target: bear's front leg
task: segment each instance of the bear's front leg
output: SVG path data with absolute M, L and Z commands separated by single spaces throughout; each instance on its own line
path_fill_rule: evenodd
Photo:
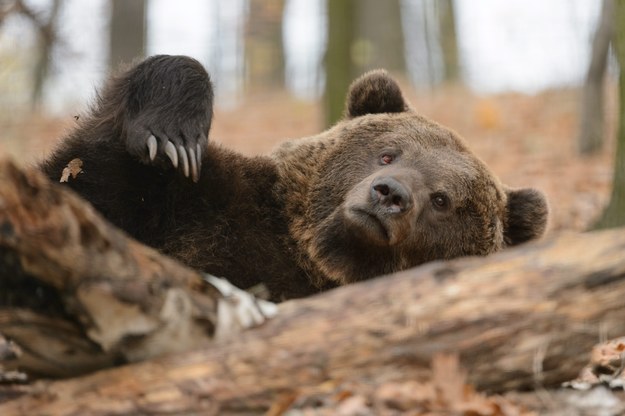
M 130 70 L 114 84 L 113 90 L 122 91 L 123 98 L 117 113 L 121 119 L 121 136 L 125 142 L 127 151 L 144 163 L 164 167 L 171 165 L 185 175 L 198 182 L 202 161 L 202 155 L 207 151 L 208 135 L 212 118 L 213 91 L 209 76 L 200 63 L 190 57 L 161 55 L 149 58 Z

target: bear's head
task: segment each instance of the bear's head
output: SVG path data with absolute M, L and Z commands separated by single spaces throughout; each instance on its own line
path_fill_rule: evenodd
M 486 165 L 475 156 L 456 133 L 417 114 L 404 99 L 398 85 L 382 70 L 365 74 L 353 83 L 348 94 L 344 119 L 329 130 L 317 136 L 288 142 L 275 153 L 284 181 L 291 235 L 295 239 L 311 277 L 321 286 L 330 282 L 344 284 L 412 267 L 429 261 L 471 255 L 485 255 L 541 236 L 546 229 L 548 210 L 544 195 L 533 189 L 510 189 L 502 185 Z

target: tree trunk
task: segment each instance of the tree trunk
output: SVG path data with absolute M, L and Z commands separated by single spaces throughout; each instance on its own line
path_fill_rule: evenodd
M 469 258 L 431 264 L 397 274 L 344 287 L 310 298 L 280 304 L 278 315 L 260 327 L 225 341 L 218 341 L 195 352 L 173 355 L 65 381 L 36 383 L 31 394 L 0 405 L 0 414 L 143 414 L 156 412 L 223 414 L 230 412 L 257 412 L 268 409 L 280 395 L 294 395 L 321 384 L 354 380 L 367 383 L 429 379 L 431 358 L 440 353 L 456 353 L 469 373 L 469 381 L 480 389 L 494 392 L 556 385 L 575 376 L 587 361 L 588 353 L 600 337 L 625 334 L 625 229 L 581 235 L 565 235 L 484 258 Z M 158 345 L 168 340 L 161 337 L 148 338 L 155 332 L 144 331 L 139 315 L 155 316 L 150 310 L 164 317 L 164 296 L 175 288 L 195 305 L 197 330 L 202 332 L 202 318 L 209 319 L 216 298 L 200 288 L 194 272 L 183 270 L 180 277 L 176 263 L 128 239 L 105 223 L 89 208 L 80 208 L 81 201 L 63 189 L 48 185 L 35 174 L 24 175 L 7 164 L 0 166 L 0 197 L 4 208 L 0 216 L 0 245 L 16 254 L 29 273 L 37 275 L 59 292 L 75 325 L 85 325 L 85 342 L 102 341 L 101 333 L 126 335 L 126 344 Z M 140 337 L 129 336 L 127 320 L 136 324 Z M 160 335 L 177 338 L 171 331 Z
M 325 122 L 328 127 L 332 125 L 342 118 L 345 105 L 345 96 L 349 86 L 354 78 L 355 74 L 351 51 L 355 36 L 355 24 L 354 19 L 356 8 L 354 0 L 343 0 L 337 1 L 327 0 L 328 30 L 328 41 L 325 60 L 325 69 L 326 75 L 324 99 L 325 117 Z
M 63 4 L 63 0 L 53 0 L 50 8 L 49 15 L 44 19 L 40 13 L 33 9 L 23 0 L 15 0 L 13 4 L 9 5 L 0 11 L 0 25 L 2 24 L 5 17 L 14 14 L 20 14 L 30 21 L 35 27 L 37 31 L 37 35 L 38 51 L 33 72 L 33 86 L 31 94 L 31 108 L 36 111 L 41 103 L 45 83 L 48 77 L 52 56 L 52 52 L 58 41 L 57 35 L 58 15 Z
M 45 83 L 49 75 L 53 49 L 57 42 L 57 33 L 58 15 L 62 4 L 61 0 L 54 0 L 51 6 L 50 15 L 45 22 L 38 22 L 39 38 L 39 44 L 37 60 L 34 70 L 34 79 L 32 96 L 31 101 L 31 107 L 36 110 L 40 105 L 42 100 Z
M 603 0 L 601 16 L 593 39 L 591 59 L 583 91 L 582 100 L 580 130 L 577 141 L 579 154 L 586 155 L 597 153 L 603 145 L 604 123 L 604 80 L 607 66 L 609 46 L 614 36 L 615 19 L 614 14 L 614 0 Z
M 324 99 L 325 103 L 325 119 L 327 128 L 342 118 L 345 107 L 345 96 L 352 81 L 361 74 L 371 69 L 382 68 L 397 72 L 405 72 L 406 66 L 400 0 L 391 0 L 382 2 L 374 0 L 365 0 L 359 1 L 349 0 L 333 1 L 327 0 L 328 20 L 328 42 L 325 63 L 326 79 Z
M 396 72 L 405 72 L 406 68 L 404 46 L 404 38 L 402 28 L 400 0 L 388 0 L 384 1 L 374 0 L 359 0 L 353 17 L 356 21 L 356 32 L 355 47 L 352 53 L 355 60 L 357 75 L 373 69 L 382 68 Z
M 595 227 L 599 229 L 615 227 L 625 225 L 625 0 L 617 0 L 615 7 L 615 18 L 618 23 L 616 30 L 615 43 L 615 50 L 620 68 L 619 83 L 619 121 L 611 198 L 609 203 Z
M 283 88 L 285 80 L 285 63 L 282 36 L 282 20 L 284 9 L 284 0 L 250 0 L 247 19 L 245 43 L 246 72 L 247 82 L 252 88 Z
M 438 11 L 441 49 L 444 67 L 444 80 L 448 82 L 458 80 L 459 74 L 459 62 L 457 42 L 454 5 L 453 0 L 441 0 L 437 1 Z
M 111 0 L 110 40 L 109 49 L 109 68 L 113 70 L 119 67 L 120 63 L 125 64 L 131 63 L 135 59 L 144 57 L 145 53 L 146 11 L 146 4 L 145 0 Z

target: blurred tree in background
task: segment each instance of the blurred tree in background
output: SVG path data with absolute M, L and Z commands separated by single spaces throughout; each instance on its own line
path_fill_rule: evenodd
M 344 107 L 345 94 L 351 81 L 366 71 L 377 68 L 384 68 L 395 73 L 403 74 L 407 73 L 405 35 L 401 0 L 389 0 L 385 1 L 367 0 L 353 1 L 349 0 L 337 1 L 327 0 L 328 30 L 328 41 L 325 64 L 326 77 L 325 92 L 325 122 L 328 127 L 341 118 Z M 414 33 L 422 38 L 419 43 L 424 49 L 421 53 L 426 55 L 425 64 L 418 70 L 426 72 L 433 72 L 439 69 L 443 70 L 443 75 L 439 76 L 431 74 L 427 76 L 429 82 L 458 80 L 459 74 L 459 59 L 455 25 L 454 0 L 430 1 L 426 0 L 419 3 L 419 21 L 422 27 Z M 433 50 L 440 50 L 441 60 L 439 66 L 433 62 Z
M 615 52 L 620 69 L 619 78 L 619 120 L 612 190 L 610 201 L 601 218 L 597 223 L 596 228 L 610 228 L 625 225 L 625 0 L 616 0 L 614 18 L 616 19 L 615 40 Z
M 458 75 L 458 58 L 453 0 L 389 0 L 385 1 L 367 0 L 316 0 L 326 5 L 321 8 L 323 15 L 309 17 L 321 23 L 313 36 L 322 38 L 321 49 L 325 40 L 325 65 L 320 67 L 309 60 L 305 69 L 316 73 L 306 75 L 320 87 L 325 83 L 326 124 L 331 124 L 341 117 L 346 89 L 353 79 L 370 69 L 383 67 L 397 74 L 407 73 L 408 49 L 429 61 L 411 65 L 410 71 L 438 73 L 445 69 L 444 80 L 455 79 Z M 224 0 L 211 0 L 213 10 L 236 11 L 243 24 L 232 33 L 225 33 L 219 12 L 208 16 L 206 24 L 215 28 L 217 39 L 212 41 L 222 44 L 225 38 L 237 40 L 227 43 L 227 54 L 242 56 L 235 61 L 217 46 L 205 52 L 210 61 L 224 60 L 229 66 L 224 66 L 229 78 L 243 79 L 247 89 L 267 89 L 284 88 L 286 84 L 284 28 L 284 12 L 290 0 L 243 0 L 235 2 Z M 108 16 L 108 31 L 103 33 L 108 54 L 107 67 L 111 69 L 145 56 L 147 43 L 147 10 L 155 4 L 147 0 L 105 0 L 103 10 Z M 30 3 L 26 0 L 6 0 L 0 4 L 0 25 L 4 16 L 21 13 L 31 17 L 39 34 L 40 45 L 35 48 L 40 56 L 32 83 L 32 103 L 39 103 L 48 75 L 52 49 L 62 43 L 57 38 L 55 29 L 58 13 L 64 0 L 49 0 Z M 433 64 L 432 55 L 442 55 L 444 65 Z M 70 45 L 64 56 L 76 56 Z M 214 68 L 220 65 L 211 62 L 208 66 Z M 411 36 L 411 42 L 405 42 L 405 36 Z M 417 13 L 419 18 L 405 17 Z M 295 51 L 301 56 L 308 51 Z M 184 3 L 177 8 L 188 8 Z M 436 78 L 430 75 L 428 83 Z M 67 66 L 63 60 L 60 65 Z
M 350 56 L 358 76 L 371 69 L 383 68 L 395 72 L 405 72 L 406 68 L 404 41 L 401 18 L 401 7 L 400 0 L 388 0 L 384 1 L 374 0 L 359 0 L 351 18 L 355 20 L 355 36 L 350 51 Z M 330 36 L 328 42 L 333 42 Z
M 37 53 L 36 62 L 33 68 L 32 86 L 30 103 L 33 110 L 38 110 L 41 102 L 44 86 L 49 74 L 52 63 L 52 56 L 53 50 L 58 42 L 57 29 L 59 12 L 63 4 L 63 0 L 52 0 L 48 13 L 39 12 L 32 8 L 24 0 L 14 0 L 16 1 L 4 3 L 0 16 L 0 25 L 4 22 L 5 18 L 10 15 L 20 15 L 24 17 L 34 26 L 37 40 Z
M 13 115 L 30 117 L 30 110 L 45 105 L 46 117 L 84 105 L 92 88 L 102 82 L 109 68 L 117 68 L 120 62 L 130 62 L 148 53 L 180 53 L 192 55 L 209 68 L 217 86 L 219 105 L 228 108 L 244 101 L 242 91 L 288 89 L 294 96 L 276 99 L 285 107 L 324 95 L 321 107 L 324 125 L 331 125 L 342 116 L 346 91 L 353 80 L 368 69 L 383 67 L 410 81 L 420 98 L 441 93 L 463 100 L 461 108 L 440 104 L 444 114 L 462 114 L 469 127 L 463 131 L 469 136 L 491 138 L 499 133 L 491 124 L 487 133 L 470 131 L 479 115 L 480 101 L 476 104 L 461 94 L 489 94 L 506 91 L 542 94 L 545 89 L 580 87 L 580 71 L 587 72 L 580 112 L 558 119 L 552 126 L 567 136 L 567 144 L 550 144 L 575 154 L 575 143 L 580 153 L 599 152 L 587 163 L 609 165 L 604 158 L 611 146 L 601 149 L 601 142 L 612 129 L 614 117 L 604 116 L 616 99 L 605 86 L 615 86 L 609 64 L 610 44 L 617 50 L 613 24 L 625 21 L 613 8 L 614 0 L 581 3 L 574 6 L 564 0 L 542 3 L 545 7 L 536 8 L 538 0 L 488 3 L 451 0 L 199 0 L 179 3 L 147 0 L 101 0 L 89 2 L 58 0 L 0 0 L 0 118 L 10 121 Z M 625 156 L 622 143 L 625 127 L 620 128 L 612 201 L 598 227 L 617 225 L 625 215 L 623 207 Z M 592 189 L 576 201 L 583 207 L 598 207 L 583 227 L 593 223 L 609 191 L 609 176 L 599 172 L 579 173 L 588 183 L 575 189 Z M 517 121 L 526 128 L 569 108 L 547 102 L 537 122 L 522 111 L 508 113 L 507 121 Z M 548 129 L 526 136 L 510 129 L 509 134 L 521 136 L 519 148 L 539 152 L 549 145 L 538 136 L 552 134 Z M 432 90 L 442 83 L 464 81 L 468 88 Z M 553 159 L 554 167 L 571 155 L 564 152 Z M 275 121 L 262 116 L 268 130 L 274 131 Z M 545 19 L 549 24 L 538 27 L 533 17 Z M 606 187 L 598 197 L 597 184 Z M 592 51 L 585 49 L 592 37 Z M 622 68 L 624 57 L 616 59 Z M 518 161 L 518 153 L 508 155 Z M 522 166 L 530 170 L 533 162 Z
M 342 117 L 344 109 L 346 93 L 351 82 L 360 75 L 371 69 L 384 68 L 391 71 L 404 73 L 406 69 L 404 46 L 404 38 L 402 29 L 400 0 L 377 1 L 373 0 L 347 0 L 337 1 L 327 0 L 328 26 L 328 40 L 325 63 L 326 80 L 324 97 L 326 126 L 332 125 Z
M 120 63 L 130 63 L 135 59 L 145 57 L 146 19 L 146 0 L 111 0 L 111 15 L 109 37 L 110 41 L 109 46 L 109 69 L 114 70 L 118 67 Z
M 603 0 L 601 15 L 597 27 L 592 43 L 592 49 L 590 61 L 582 94 L 580 128 L 577 140 L 578 151 L 584 155 L 595 154 L 602 149 L 604 132 L 604 82 L 608 61 L 609 49 L 614 33 L 615 18 L 614 13 L 614 0 Z
M 56 34 L 56 27 L 58 23 L 58 15 L 62 4 L 62 0 L 53 0 L 49 15 L 46 19 L 42 18 L 38 18 L 38 15 L 33 13 L 25 6 L 23 2 L 17 2 L 22 5 L 22 10 L 29 15 L 35 24 L 38 30 L 39 54 L 34 70 L 34 78 L 33 93 L 31 103 L 32 107 L 37 109 L 40 104 L 43 91 L 44 85 L 49 73 L 52 62 L 52 53 L 57 39 Z
M 285 0 L 249 0 L 249 7 L 245 33 L 245 71 L 247 85 L 253 88 L 259 87 L 264 88 L 283 88 L 285 81 L 285 64 L 282 29 L 282 22 Z
M 440 41 L 442 53 L 444 69 L 444 81 L 455 81 L 459 79 L 459 60 L 457 40 L 454 3 L 453 0 L 437 0 L 440 34 Z
M 324 97 L 325 121 L 326 125 L 332 125 L 342 117 L 344 106 L 345 94 L 356 73 L 351 53 L 352 47 L 356 38 L 354 17 L 356 13 L 356 0 L 345 0 L 337 1 L 327 0 L 328 26 L 328 41 L 325 59 L 325 65 L 326 77 Z

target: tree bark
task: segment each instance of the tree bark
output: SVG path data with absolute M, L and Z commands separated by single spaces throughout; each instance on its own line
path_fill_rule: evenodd
M 282 21 L 284 10 L 284 0 L 250 0 L 246 25 L 245 42 L 245 55 L 246 77 L 247 84 L 254 89 L 283 89 L 285 84 L 285 63 L 282 33 Z
M 53 0 L 50 8 L 49 15 L 45 18 L 22 0 L 17 0 L 0 12 L 0 26 L 4 17 L 15 13 L 20 14 L 30 21 L 35 26 L 37 33 L 38 50 L 33 72 L 33 86 L 31 94 L 31 109 L 38 110 L 41 104 L 45 83 L 49 75 L 53 52 L 53 49 L 58 45 L 59 41 L 57 34 L 58 18 L 60 10 L 63 5 L 62 0 Z
M 456 27 L 455 8 L 453 0 L 439 0 L 436 4 L 438 8 L 440 39 L 441 49 L 444 67 L 444 82 L 457 81 L 459 77 L 459 59 L 457 42 Z
M 119 67 L 120 63 L 128 64 L 138 58 L 144 57 L 145 53 L 146 21 L 146 0 L 111 0 L 111 9 L 109 55 L 109 68 L 113 70 Z
M 354 11 L 355 15 L 351 17 L 355 20 L 355 47 L 352 54 L 356 68 L 357 75 L 373 69 L 383 68 L 393 72 L 405 73 L 406 68 L 404 42 L 401 17 L 401 5 L 399 0 L 387 0 L 382 2 L 375 0 L 359 0 Z
M 613 17 L 619 24 L 616 29 L 615 44 L 615 49 L 618 63 L 620 67 L 619 82 L 619 123 L 617 139 L 613 178 L 612 191 L 609 204 L 605 209 L 600 219 L 594 227 L 598 229 L 616 227 L 625 225 L 625 22 L 625 0 L 617 0 L 615 6 L 615 16 Z
M 34 83 L 31 101 L 31 105 L 33 109 L 37 109 L 41 104 L 44 90 L 44 86 L 49 74 L 53 56 L 53 49 L 57 42 L 58 15 L 62 4 L 61 0 L 53 0 L 51 8 L 50 15 L 46 21 L 38 25 L 39 33 L 37 62 L 34 69 L 34 75 L 33 79 Z
M 603 0 L 601 15 L 593 40 L 591 59 L 583 89 L 581 115 L 580 130 L 577 141 L 578 151 L 583 155 L 587 155 L 597 153 L 603 145 L 604 105 L 604 80 L 607 66 L 609 47 L 614 35 L 615 18 L 614 13 L 614 0 Z
M 25 353 L 5 364 L 9 370 L 16 368 L 36 375 L 55 376 L 72 376 L 121 363 L 137 361 L 167 353 L 184 351 L 213 342 L 215 337 L 228 337 L 232 332 L 260 322 L 272 311 L 267 302 L 253 300 L 251 296 L 213 277 L 205 277 L 133 240 L 101 218 L 90 205 L 65 188 L 52 184 L 36 171 L 23 172 L 10 162 L 3 161 L 0 165 L 0 332 L 14 340 Z
M 0 405 L 0 414 L 114 414 L 258 412 L 268 408 L 281 395 L 295 394 L 326 382 L 355 380 L 372 383 L 429 379 L 429 364 L 436 353 L 456 353 L 469 373 L 469 381 L 479 389 L 495 392 L 539 386 L 550 387 L 574 377 L 587 361 L 588 353 L 600 337 L 625 334 L 625 229 L 578 235 L 567 235 L 509 250 L 487 258 L 469 258 L 437 263 L 334 290 L 312 298 L 287 302 L 279 306 L 279 315 L 258 328 L 190 353 L 171 355 L 70 380 L 34 384 L 32 393 Z M 68 223 L 62 236 L 53 229 L 30 227 L 46 223 L 46 216 L 57 217 L 62 225 L 78 198 L 59 197 L 56 188 L 43 186 L 35 176 L 21 175 L 3 165 L 0 184 L 17 180 L 13 193 L 1 191 L 0 243 L 20 254 L 29 271 L 51 275 L 45 282 L 80 302 L 83 287 L 96 287 L 117 269 L 128 270 L 126 286 L 107 285 L 106 290 L 92 293 L 89 299 L 125 295 L 125 302 L 149 309 L 163 303 L 163 293 L 146 291 L 144 278 L 135 279 L 144 269 L 152 288 L 157 287 L 170 262 L 138 244 L 120 243 L 121 233 L 107 230 L 99 218 L 87 212 L 79 224 Z M 189 270 L 175 280 L 183 292 L 198 282 Z M 112 246 L 122 250 L 116 256 L 102 256 L 100 235 Z M 20 238 L 34 228 L 42 244 L 36 248 Z M 101 314 L 98 328 L 116 323 L 120 317 Z M 71 262 L 52 254 L 58 245 Z M 76 308 L 77 321 L 84 325 L 82 308 Z M 46 260 L 34 257 L 39 250 Z M 76 200 L 65 205 L 60 199 Z M 36 265 L 47 264 L 46 271 Z
M 335 1 L 327 0 L 328 32 L 328 41 L 325 59 L 325 68 L 326 78 L 324 96 L 325 121 L 328 128 L 343 117 L 345 106 L 345 96 L 352 81 L 361 74 L 372 69 L 383 68 L 396 72 L 405 72 L 406 67 L 404 41 L 401 17 L 401 5 L 399 0 L 391 0 L 382 2 L 374 0 L 347 0 Z
M 347 0 L 335 1 L 327 0 L 328 32 L 328 41 L 325 59 L 325 71 L 326 75 L 324 96 L 325 124 L 329 127 L 341 119 L 345 108 L 345 96 L 349 86 L 356 74 L 352 57 L 352 48 L 355 37 L 355 25 L 354 18 L 356 11 L 356 4 L 354 0 Z

